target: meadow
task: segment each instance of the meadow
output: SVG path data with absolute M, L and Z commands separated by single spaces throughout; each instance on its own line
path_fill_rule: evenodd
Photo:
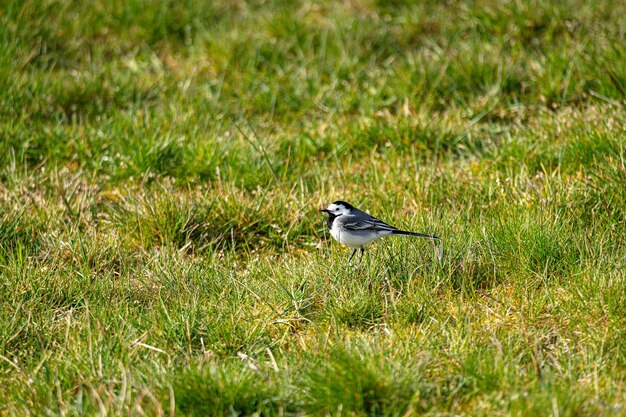
M 309 416 L 626 416 L 626 3 L 619 1 L 423 0 L 270 1 L 257 0 L 0 0 L 0 416 L 52 415 Z M 350 251 L 330 238 L 320 209 L 341 198 L 400 228 L 441 235 L 445 250 L 439 262 L 429 241 L 392 237 L 372 244 L 360 265 L 346 265 Z

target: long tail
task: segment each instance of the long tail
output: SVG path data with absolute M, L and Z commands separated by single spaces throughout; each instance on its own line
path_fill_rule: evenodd
M 419 233 L 412 232 L 400 230 L 398 230 L 397 229 L 392 231 L 392 234 L 395 235 L 411 236 L 416 237 L 430 239 L 436 240 L 440 240 L 440 238 L 436 236 Z

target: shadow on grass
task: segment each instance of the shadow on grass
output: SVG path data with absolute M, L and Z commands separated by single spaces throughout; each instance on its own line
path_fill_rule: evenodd
M 348 415 L 371 415 L 375 416 L 394 415 L 402 410 L 407 410 L 410 406 L 417 410 L 422 409 L 415 399 L 428 390 L 428 386 L 420 375 L 419 365 L 413 361 L 404 361 L 385 357 L 383 353 L 367 347 L 354 346 L 352 347 L 332 347 L 328 353 L 315 357 L 310 365 L 304 369 L 297 386 L 302 392 L 302 409 L 313 415 L 333 415 L 339 412 Z
M 270 380 L 265 379 L 242 364 L 210 364 L 203 364 L 200 368 L 190 368 L 176 371 L 173 383 L 173 390 L 175 397 L 175 405 L 177 413 L 187 416 L 256 415 L 267 416 L 277 415 L 285 411 L 286 406 L 280 398 L 278 387 Z

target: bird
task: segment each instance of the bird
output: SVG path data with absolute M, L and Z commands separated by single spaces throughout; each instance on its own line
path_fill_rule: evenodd
M 354 249 L 348 260 L 349 265 L 357 251 L 360 250 L 361 254 L 359 259 L 362 259 L 365 247 L 373 241 L 386 236 L 394 235 L 409 236 L 430 239 L 434 241 L 441 241 L 441 238 L 431 235 L 402 230 L 392 226 L 356 208 L 350 204 L 344 201 L 338 200 L 329 205 L 326 209 L 319 210 L 328 214 L 327 225 L 331 235 L 335 240 L 342 244 Z M 438 252 L 438 258 L 441 258 L 441 248 Z

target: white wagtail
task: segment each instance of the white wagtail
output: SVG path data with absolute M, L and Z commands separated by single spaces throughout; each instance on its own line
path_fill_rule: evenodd
M 410 236 L 430 239 L 435 240 L 442 240 L 437 236 L 400 230 L 362 211 L 343 201 L 336 201 L 329 205 L 327 209 L 321 209 L 322 212 L 326 212 L 329 216 L 327 222 L 331 234 L 334 239 L 340 243 L 354 249 L 348 261 L 349 264 L 359 248 L 360 249 L 362 258 L 364 251 L 364 247 L 373 241 L 385 236 L 396 235 Z M 441 258 L 441 252 L 438 250 L 438 257 Z

